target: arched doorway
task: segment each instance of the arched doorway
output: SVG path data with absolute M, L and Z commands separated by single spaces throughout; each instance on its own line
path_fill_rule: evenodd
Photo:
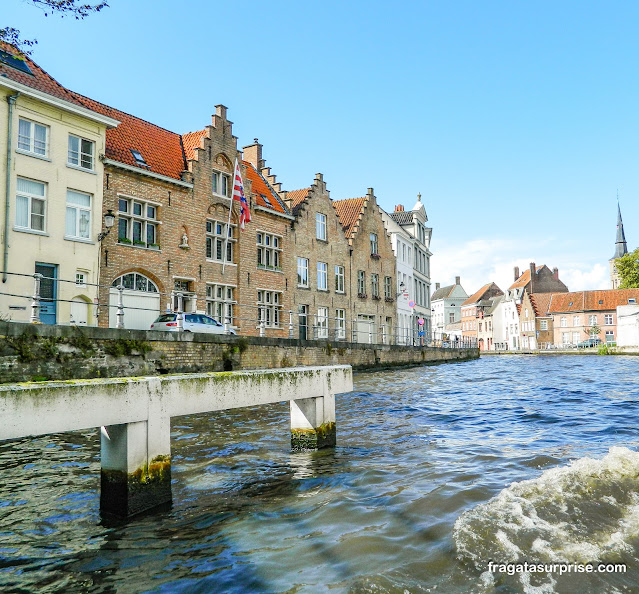
M 109 327 L 117 327 L 118 286 L 123 285 L 124 325 L 126 329 L 140 329 L 147 330 L 160 313 L 161 298 L 157 285 L 143 274 L 136 272 L 130 272 L 115 279 L 109 292 Z

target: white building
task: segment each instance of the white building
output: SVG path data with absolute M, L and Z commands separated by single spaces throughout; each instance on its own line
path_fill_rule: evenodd
M 387 215 L 413 239 L 413 243 L 409 259 L 412 259 L 412 283 L 407 287 L 407 282 L 405 285 L 408 289 L 409 300 L 415 303 L 412 316 L 413 330 L 413 335 L 416 335 L 419 329 L 417 323 L 420 318 L 424 320 L 423 330 L 426 337 L 430 336 L 432 330 L 430 296 L 430 258 L 432 254 L 429 249 L 432 233 L 432 229 L 426 226 L 428 219 L 427 214 L 421 199 L 421 194 L 418 194 L 418 199 L 411 211 L 405 211 L 403 205 L 396 206 L 394 212 Z
M 431 314 L 432 329 L 435 335 L 439 335 L 444 333 L 450 334 L 452 329 L 450 325 L 461 321 L 460 305 L 469 297 L 461 285 L 459 275 L 455 279 L 455 284 L 443 287 L 436 283 L 434 292 L 431 298 Z

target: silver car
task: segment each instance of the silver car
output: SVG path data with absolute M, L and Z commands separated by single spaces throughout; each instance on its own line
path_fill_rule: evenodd
M 193 332 L 219 334 L 225 334 L 224 325 L 213 318 L 203 314 L 183 314 L 183 332 Z M 150 329 L 157 331 L 165 331 L 174 332 L 178 331 L 177 322 L 177 314 L 173 313 L 167 313 L 159 316 L 151 325 Z M 229 334 L 235 335 L 236 331 L 229 327 Z

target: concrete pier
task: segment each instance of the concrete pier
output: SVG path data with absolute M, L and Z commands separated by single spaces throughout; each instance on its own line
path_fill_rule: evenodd
M 192 374 L 153 377 L 81 380 L 0 385 L 0 440 L 100 427 L 101 437 L 101 511 L 106 514 L 128 517 L 171 501 L 170 417 L 287 401 L 291 402 L 291 442 L 294 449 L 310 449 L 335 446 L 336 440 L 335 409 L 335 394 L 352 391 L 352 372 L 350 366 L 332 366 L 279 369 L 275 370 Z

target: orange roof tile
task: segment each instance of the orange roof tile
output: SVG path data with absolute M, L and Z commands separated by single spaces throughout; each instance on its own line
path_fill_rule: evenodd
M 0 62 L 0 76 L 42 92 L 52 96 L 69 102 L 73 104 L 85 107 L 71 92 L 60 84 L 28 57 L 24 56 L 24 60 L 26 64 L 31 71 L 32 75 Z M 5 43 L 0 43 L 0 49 L 8 53 L 13 56 L 19 55 L 15 48 Z
M 306 200 L 310 191 L 310 188 L 304 188 L 287 192 L 287 199 L 291 200 L 291 206 L 293 214 L 297 214 L 297 212 L 301 209 L 303 204 Z
M 360 198 L 354 198 L 341 200 L 332 202 L 342 226 L 347 239 L 352 239 L 357 230 L 357 223 L 362 212 L 366 201 L 365 197 Z
M 524 287 L 531 281 L 530 274 L 530 269 L 526 269 L 519 277 L 509 288 L 509 290 L 517 288 Z M 536 272 L 539 272 L 545 265 L 540 265 L 536 267 Z
M 80 101 L 87 108 L 122 122 L 115 128 L 106 130 L 106 158 L 138 168 L 142 171 L 148 171 L 169 177 L 174 179 L 181 180 L 181 174 L 186 168 L 182 143 L 180 135 L 136 117 L 73 92 L 74 97 Z M 131 150 L 139 151 L 148 166 L 140 165 L 133 156 Z
M 495 283 L 491 282 L 481 287 L 477 292 L 472 295 L 465 301 L 460 306 L 470 305 L 474 304 L 478 302 L 482 299 L 484 295 Z M 499 293 L 502 294 L 504 293 Z
M 611 311 L 620 305 L 627 305 L 629 299 L 639 300 L 639 289 L 619 289 L 615 290 L 586 291 L 566 293 L 557 293 L 553 294 L 552 300 L 549 310 L 550 313 L 564 313 L 590 311 Z
M 200 131 L 188 133 L 182 135 L 182 139 L 184 150 L 186 160 L 191 160 L 196 158 L 195 153 L 195 149 L 200 147 L 201 145 L 202 138 L 206 136 L 206 129 Z
M 552 293 L 534 293 L 529 295 L 532 306 L 536 317 L 542 317 L 547 316 L 552 298 L 554 294 Z
M 246 168 L 246 176 L 251 182 L 252 193 L 255 197 L 256 204 L 262 207 L 270 209 L 280 213 L 287 214 L 287 210 L 276 193 L 250 162 L 244 160 L 243 163 Z

